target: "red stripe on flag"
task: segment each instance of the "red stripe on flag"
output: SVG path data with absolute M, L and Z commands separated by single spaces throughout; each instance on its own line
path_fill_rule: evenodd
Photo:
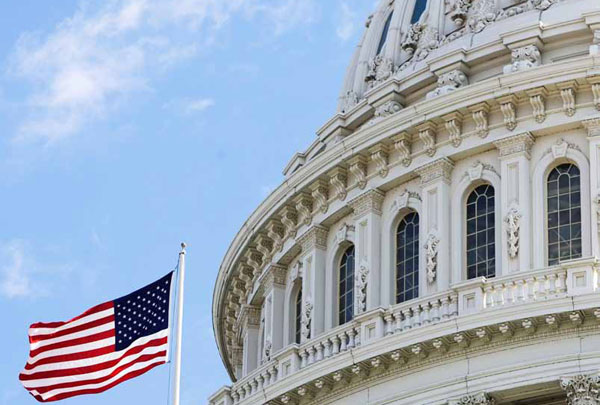
M 69 347 L 81 345 L 94 342 L 116 336 L 115 335 L 115 329 L 110 330 L 106 331 L 87 336 L 82 337 L 64 341 L 51 344 L 43 346 L 38 349 L 30 351 L 30 357 L 34 357 L 38 355 L 47 351 L 59 349 Z
M 64 329 L 59 331 L 55 333 L 47 334 L 38 334 L 30 337 L 30 343 L 36 343 L 41 341 L 64 336 L 75 333 L 95 327 L 103 325 L 114 321 L 114 315 L 109 315 L 109 316 L 102 318 L 70 328 Z
M 52 322 L 46 323 L 40 322 L 32 324 L 29 328 L 56 328 L 62 326 L 80 319 L 87 316 L 109 309 L 113 307 L 113 300 L 108 302 L 104 303 L 91 308 L 80 315 L 67 321 L 59 322 Z

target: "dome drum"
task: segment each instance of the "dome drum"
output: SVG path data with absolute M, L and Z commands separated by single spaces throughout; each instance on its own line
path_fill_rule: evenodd
M 318 131 L 318 137 L 306 151 L 296 154 L 285 170 L 286 181 L 257 208 L 234 239 L 222 263 L 215 289 L 213 315 L 217 344 L 234 384 L 211 396 L 211 405 L 248 404 L 522 404 L 588 403 L 574 387 L 585 386 L 592 397 L 598 388 L 600 307 L 598 276 L 600 260 L 600 58 L 596 36 L 600 28 L 600 8 L 587 0 L 457 0 L 444 2 L 383 0 L 370 20 L 347 74 L 338 113 Z

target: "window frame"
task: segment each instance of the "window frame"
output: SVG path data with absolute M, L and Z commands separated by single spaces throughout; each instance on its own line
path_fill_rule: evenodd
M 393 289 L 394 293 L 392 298 L 394 305 L 401 304 L 420 297 L 421 295 L 421 262 L 422 256 L 420 251 L 421 245 L 421 228 L 422 228 L 420 216 L 417 210 L 409 209 L 401 215 L 395 223 L 394 243 L 393 278 Z M 416 272 L 416 296 L 408 300 L 398 301 L 398 297 L 399 293 L 398 288 L 398 260 L 397 255 L 399 250 L 398 241 L 398 236 L 400 227 L 404 220 L 411 215 L 415 215 L 417 219 L 417 226 L 418 228 L 416 234 L 417 238 L 416 243 L 417 248 L 416 255 L 413 255 L 413 260 L 416 256 L 417 267 Z
M 468 188 L 464 198 L 462 219 L 464 228 L 463 235 L 463 249 L 460 251 L 464 252 L 464 273 L 465 280 L 469 280 L 476 279 L 482 276 L 476 276 L 472 278 L 469 278 L 468 269 L 469 265 L 468 258 L 468 223 L 469 219 L 468 214 L 468 201 L 471 196 L 478 189 L 482 187 L 489 187 L 493 190 L 494 206 L 494 276 L 483 276 L 487 278 L 498 277 L 498 260 L 499 256 L 498 245 L 498 216 L 499 214 L 497 209 L 498 205 L 497 199 L 499 198 L 496 188 L 490 182 L 480 182 Z
M 354 320 L 355 312 L 355 302 L 356 296 L 355 296 L 356 256 L 356 249 L 354 243 L 341 248 L 337 264 L 336 281 L 337 285 L 336 306 L 335 319 L 338 326 L 344 325 Z M 352 250 L 353 265 L 352 268 L 352 287 L 350 290 L 346 290 L 344 295 L 351 294 L 351 301 L 352 313 L 351 317 L 343 322 L 341 322 L 341 306 L 340 308 L 342 294 L 341 293 L 341 277 L 342 263 L 347 253 Z M 346 304 L 344 312 L 345 314 L 348 307 Z M 348 280 L 348 276 L 346 275 L 345 279 Z M 346 268 L 347 264 L 345 264 Z

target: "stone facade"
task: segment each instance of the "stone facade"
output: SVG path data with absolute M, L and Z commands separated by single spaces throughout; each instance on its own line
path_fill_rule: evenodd
M 430 1 L 416 23 L 410 24 L 415 1 L 383 0 L 368 24 L 343 86 L 339 112 L 318 131 L 318 138 L 307 150 L 296 155 L 285 171 L 286 180 L 248 220 L 225 255 L 215 288 L 214 317 L 218 347 L 233 383 L 210 397 L 210 405 L 291 404 L 380 405 L 599 404 L 600 286 L 600 60 L 598 54 L 600 7 L 594 0 L 464 0 Z M 559 167 L 576 169 L 576 182 L 556 229 L 561 229 L 560 242 L 554 242 L 550 174 Z M 485 254 L 472 248 L 483 236 L 472 230 L 470 198 L 476 191 L 493 189 L 486 213 Z M 351 320 L 340 325 L 341 260 L 350 251 L 352 260 L 351 307 Z M 401 224 L 415 212 L 419 219 L 410 250 L 399 251 Z M 393 10 L 388 39 L 379 56 L 376 52 L 382 28 Z M 409 285 L 398 272 L 408 255 L 412 261 Z M 570 253 L 568 259 L 553 260 L 552 245 Z

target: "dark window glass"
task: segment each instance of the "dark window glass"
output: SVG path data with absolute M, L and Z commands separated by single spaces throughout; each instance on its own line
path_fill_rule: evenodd
M 468 196 L 466 210 L 467 215 L 466 220 L 467 224 L 466 228 L 467 246 L 466 244 L 467 260 L 467 275 L 468 279 L 480 277 L 495 277 L 495 201 L 494 188 L 490 185 L 483 185 L 478 187 Z
M 387 40 L 387 35 L 388 37 L 389 30 L 393 15 L 393 11 L 388 17 L 384 26 L 384 27 L 380 40 L 377 51 L 378 56 L 382 51 L 384 46 Z
M 581 214 L 580 183 L 580 172 L 576 165 L 570 164 L 562 164 L 553 169 L 548 176 L 547 187 L 547 206 L 548 214 L 547 218 L 548 240 L 548 265 L 555 265 L 562 261 L 582 257 Z
M 425 10 L 427 6 L 427 0 L 416 0 L 415 5 L 411 19 L 411 24 L 417 23 L 421 17 Z
M 354 287 L 355 253 L 354 246 L 350 246 L 343 254 L 340 262 L 339 271 L 339 308 L 338 312 L 339 316 L 339 324 L 342 325 L 352 320 L 354 311 Z
M 302 308 L 302 288 L 300 288 L 296 296 L 295 307 L 295 342 L 300 345 L 301 342 L 301 330 Z
M 419 216 L 415 211 L 405 216 L 400 222 L 397 229 L 396 240 L 397 257 L 396 264 L 396 302 L 401 303 L 418 297 L 419 281 Z

